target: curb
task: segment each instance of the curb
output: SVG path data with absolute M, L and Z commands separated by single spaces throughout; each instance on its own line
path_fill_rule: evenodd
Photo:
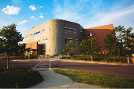
M 116 63 L 104 62 L 94 61 L 90 61 L 78 60 L 74 60 L 64 59 L 60 59 L 60 61 L 67 62 L 71 62 L 84 63 L 95 64 L 99 64 L 112 65 L 134 65 L 134 64 L 121 63 Z

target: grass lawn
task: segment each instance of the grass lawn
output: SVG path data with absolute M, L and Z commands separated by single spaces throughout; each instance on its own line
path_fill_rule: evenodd
M 34 85 L 39 83 L 39 82 L 43 81 L 43 79 L 40 74 L 36 71 L 30 70 L 32 69 L 28 70 L 30 69 L 26 70 L 28 69 L 22 69 L 24 70 L 20 69 L 18 70 L 10 71 L 6 71 L 0 72 L 0 88 L 16 88 L 14 87 L 19 88 L 25 88 L 30 87 Z
M 69 77 L 74 81 L 77 82 L 90 84 L 99 85 L 103 87 L 116 88 L 134 88 L 134 79 L 129 79 L 131 78 L 127 79 L 129 78 L 125 78 L 118 76 L 114 76 L 106 75 L 98 73 L 93 73 L 85 71 L 73 69 L 65 69 L 61 68 L 57 68 L 53 70 L 56 72 L 64 75 L 65 75 Z

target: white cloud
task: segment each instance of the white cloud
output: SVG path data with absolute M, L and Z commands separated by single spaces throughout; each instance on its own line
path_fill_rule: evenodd
M 37 9 L 35 5 L 30 5 L 29 8 L 31 11 L 36 11 Z
M 122 1 L 119 6 L 119 4 L 113 6 L 112 5 L 110 9 L 103 8 L 101 7 L 103 3 L 103 0 L 91 0 L 93 1 L 87 0 L 81 0 L 70 5 L 70 4 L 69 0 L 65 1 L 63 5 L 58 4 L 58 0 L 55 0 L 56 5 L 55 5 L 53 14 L 54 16 L 54 18 L 61 19 L 63 19 L 73 21 L 79 23 L 83 26 L 86 27 L 90 27 L 100 25 L 110 24 L 119 25 L 124 25 L 133 26 L 134 28 L 134 22 L 133 24 L 134 18 L 133 19 L 134 13 L 134 5 L 130 6 L 125 6 L 122 4 L 121 6 L 121 3 L 125 3 L 123 2 Z
M 54 18 L 61 19 L 69 20 L 72 21 L 82 24 L 82 25 L 88 22 L 89 19 L 87 18 L 90 18 L 93 12 L 94 13 L 95 11 L 98 11 L 98 9 L 96 10 L 96 7 L 97 9 L 100 5 L 101 3 L 102 5 L 102 0 L 96 0 L 98 1 L 94 0 L 90 1 L 91 0 L 81 0 L 77 1 L 72 4 L 72 0 L 70 0 L 64 1 L 64 4 L 62 5 L 58 4 L 59 1 L 57 0 L 55 0 L 55 5 L 53 15 L 54 13 Z M 85 13 L 87 14 L 84 14 Z
M 35 16 L 31 16 L 30 19 L 36 19 L 36 17 Z
M 28 22 L 29 21 L 25 19 L 21 21 L 16 25 L 22 25 Z
M 43 19 L 45 17 L 42 15 L 38 15 L 40 16 L 31 16 L 30 19 L 32 20 Z
M 7 15 L 17 15 L 19 13 L 20 9 L 19 7 L 11 5 L 7 5 L 6 7 L 1 10 L 1 11 Z
M 92 16 L 92 21 L 90 21 L 87 25 L 86 23 L 86 27 L 91 26 L 101 25 L 106 24 L 111 24 L 111 23 L 116 25 L 116 24 L 120 25 L 118 24 L 129 25 L 130 22 L 129 21 L 131 21 L 133 19 L 134 20 L 133 16 L 134 14 L 134 5 L 129 7 L 128 7 L 117 10 L 112 11 L 108 12 L 103 12 L 96 14 L 93 18 Z M 126 23 L 127 20 L 129 22 Z
M 40 15 L 39 18 L 42 19 L 45 17 L 42 15 Z

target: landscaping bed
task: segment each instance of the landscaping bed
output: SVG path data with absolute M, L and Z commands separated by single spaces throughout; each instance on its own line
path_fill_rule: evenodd
M 39 73 L 38 71 L 34 71 L 30 69 L 19 69 L 15 70 L 11 70 L 0 72 L 0 88 L 27 88 L 37 84 L 41 82 L 42 80 L 43 82 L 43 79 Z
M 97 85 L 104 87 L 115 88 L 134 88 L 134 79 L 126 78 L 118 76 L 113 76 L 104 74 L 96 73 L 89 72 L 80 70 L 69 69 L 57 68 L 53 70 L 56 72 L 62 74 L 71 78 L 73 81 L 83 83 Z

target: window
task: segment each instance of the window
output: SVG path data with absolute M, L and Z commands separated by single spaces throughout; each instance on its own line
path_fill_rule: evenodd
M 39 30 L 37 33 L 36 31 L 33 35 L 39 34 L 40 32 Z
M 65 38 L 65 44 L 66 44 L 72 41 L 74 39 L 70 38 Z
M 95 34 L 91 32 L 87 35 L 90 37 L 95 36 Z
M 72 29 L 73 31 L 73 28 L 68 27 L 64 27 L 64 29 Z

